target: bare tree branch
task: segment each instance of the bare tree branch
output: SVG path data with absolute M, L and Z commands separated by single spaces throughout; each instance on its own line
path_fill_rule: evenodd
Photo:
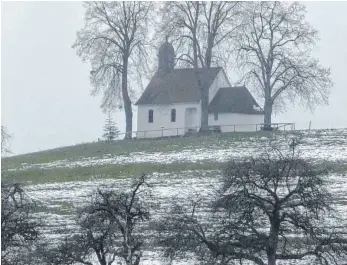
M 230 53 L 228 42 L 234 37 L 236 29 L 240 26 L 239 11 L 241 4 L 240 2 L 231 2 L 227 1 L 219 2 L 188 1 L 182 2 L 174 2 L 166 2 L 160 12 L 164 13 L 162 25 L 157 31 L 157 35 L 163 40 L 163 34 L 171 37 L 176 48 L 177 59 L 178 63 L 183 62 L 189 67 L 200 68 L 209 68 L 213 66 L 218 66 L 223 63 L 225 64 L 225 59 Z M 197 80 L 202 98 L 201 130 L 207 129 L 208 121 L 208 106 L 209 102 L 208 95 L 208 88 L 202 83 L 202 79 L 199 73 L 197 73 Z
M 284 2 L 261 2 L 248 4 L 244 12 L 244 23 L 242 23 L 242 29 L 236 40 L 237 58 L 238 66 L 244 74 L 244 80 L 260 93 L 264 100 L 264 110 L 265 114 L 264 121 L 266 128 L 271 129 L 268 124 L 270 124 L 273 106 L 277 102 L 281 102 L 294 103 L 298 101 L 312 110 L 318 104 L 328 104 L 329 89 L 333 86 L 330 75 L 330 70 L 323 67 L 319 64 L 318 60 L 312 59 L 310 53 L 311 49 L 317 40 L 317 31 L 310 26 L 305 20 L 305 6 L 299 3 L 294 3 L 289 6 Z
M 215 264 L 227 260 L 244 262 L 249 261 L 259 265 L 273 265 L 280 260 L 300 260 L 306 257 L 315 264 L 339 264 L 347 258 L 347 230 L 343 227 L 331 224 L 331 217 L 336 221 L 341 219 L 331 207 L 332 195 L 327 191 L 324 180 L 326 171 L 317 169 L 307 162 L 296 157 L 296 153 L 285 155 L 276 149 L 259 158 L 247 159 L 241 162 L 231 161 L 224 171 L 224 178 L 221 189 L 216 194 L 217 199 L 212 201 L 210 205 L 200 205 L 194 202 L 192 207 L 175 205 L 169 215 L 164 218 L 158 227 L 160 242 L 164 247 L 164 254 L 174 260 L 176 256 L 185 257 L 186 253 L 195 253 L 198 259 L 208 255 L 210 262 Z M 204 215 L 200 214 L 203 209 Z
M 68 237 L 59 246 L 47 249 L 43 251 L 44 261 L 47 264 L 81 264 L 92 265 L 91 258 L 95 254 L 100 265 L 111 265 L 117 260 L 115 259 L 124 261 L 126 265 L 138 265 L 142 257 L 144 241 L 140 224 L 149 220 L 150 216 L 149 212 L 139 196 L 141 192 L 147 185 L 146 176 L 144 175 L 135 181 L 129 191 L 116 192 L 111 189 L 98 188 L 94 194 L 92 202 L 78 211 L 77 216 L 77 222 L 78 230 L 76 234 Z
M 8 132 L 6 127 L 2 125 L 1 128 L 1 155 L 3 156 L 9 153 L 11 153 L 11 151 L 9 147 L 9 141 L 10 141 L 12 137 Z
M 102 109 L 106 112 L 118 108 L 124 108 L 126 119 L 126 138 L 131 138 L 132 124 L 132 104 L 130 96 L 133 92 L 129 87 L 128 76 L 130 73 L 130 78 L 134 79 L 142 77 L 142 73 L 148 72 L 148 63 L 142 63 L 149 60 L 147 50 L 151 47 L 146 44 L 149 37 L 148 32 L 149 14 L 153 8 L 153 2 L 145 2 L 127 1 L 125 2 L 85 2 L 85 24 L 84 28 L 77 32 L 77 38 L 73 46 L 76 50 L 78 55 L 85 61 L 89 62 L 92 68 L 90 75 L 91 83 L 93 87 L 92 95 L 96 95 L 103 91 L 103 97 L 101 105 Z M 143 80 L 137 80 L 140 85 Z

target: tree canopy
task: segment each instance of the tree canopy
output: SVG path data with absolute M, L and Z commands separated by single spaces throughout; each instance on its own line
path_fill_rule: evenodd
M 347 229 L 331 225 L 331 219 L 337 221 L 341 217 L 331 208 L 332 194 L 326 189 L 325 172 L 317 169 L 309 163 L 293 155 L 284 155 L 277 150 L 258 158 L 254 158 L 239 162 L 231 161 L 224 171 L 222 187 L 216 194 L 216 199 L 211 198 L 210 204 L 204 207 L 207 217 L 203 218 L 197 209 L 201 206 L 197 203 L 192 207 L 176 205 L 169 216 L 164 219 L 159 227 L 160 241 L 164 247 L 166 255 L 173 257 L 191 252 L 195 253 L 197 257 L 220 262 L 224 264 L 234 261 L 249 261 L 259 265 L 275 265 L 278 260 L 299 260 L 306 259 L 317 264 L 338 264 L 347 258 Z
M 102 92 L 103 96 L 101 107 L 104 111 L 114 110 L 117 107 L 124 108 L 126 121 L 126 137 L 131 139 L 132 123 L 132 108 L 131 95 L 133 92 L 129 87 L 129 76 L 133 79 L 140 77 L 148 70 L 148 62 L 150 61 L 148 57 L 148 32 L 149 14 L 152 10 L 153 2 L 135 1 L 124 1 L 122 2 L 85 2 L 85 23 L 84 28 L 77 32 L 77 38 L 73 46 L 76 50 L 78 55 L 85 61 L 89 62 L 91 66 L 90 77 L 91 83 L 93 87 L 92 95 L 96 95 Z
M 264 101 L 264 124 L 270 124 L 274 105 L 283 109 L 286 103 L 300 103 L 312 109 L 318 104 L 327 104 L 332 85 L 330 69 L 322 67 L 318 59 L 312 58 L 312 51 L 318 39 L 318 31 L 311 26 L 306 19 L 306 9 L 304 5 L 296 2 L 290 5 L 286 2 L 263 2 L 253 2 L 245 6 L 243 13 L 244 20 L 233 45 L 237 53 L 237 67 L 242 70 L 242 81 L 250 85 Z

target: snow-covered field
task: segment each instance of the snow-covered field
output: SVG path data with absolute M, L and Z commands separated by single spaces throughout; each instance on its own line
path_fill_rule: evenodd
M 120 179 L 104 179 L 89 181 L 80 181 L 59 183 L 31 185 L 26 188 L 27 194 L 36 201 L 41 203 L 44 207 L 43 209 L 49 208 L 49 210 L 41 212 L 40 216 L 48 225 L 45 232 L 49 234 L 53 237 L 60 236 L 55 234 L 56 228 L 61 228 L 65 224 L 71 227 L 73 226 L 73 215 L 69 214 L 63 215 L 56 214 L 66 210 L 70 211 L 89 202 L 91 198 L 90 194 L 98 187 L 112 188 L 116 190 L 126 189 L 132 183 L 133 179 L 129 178 L 122 178 Z M 220 171 L 186 171 L 181 173 L 155 173 L 148 176 L 148 182 L 150 185 L 150 193 L 144 198 L 155 210 L 154 219 L 166 212 L 170 207 L 170 203 L 174 201 L 187 203 L 192 197 L 196 198 L 201 197 L 205 200 L 217 189 L 220 177 Z
M 114 180 L 108 179 L 47 184 L 32 185 L 27 187 L 28 196 L 42 203 L 51 210 L 40 213 L 40 217 L 44 220 L 47 225 L 44 230 L 49 236 L 52 241 L 57 240 L 65 235 L 60 234 L 59 230 L 65 227 L 72 231 L 74 230 L 73 214 L 67 214 L 61 215 L 54 213 L 66 209 L 66 205 L 69 205 L 69 211 L 90 201 L 90 195 L 97 187 L 101 185 L 105 187 L 117 189 L 123 189 L 128 188 L 132 180 L 128 178 Z M 144 195 L 147 202 L 152 205 L 153 220 L 157 219 L 168 211 L 173 201 L 186 205 L 195 200 L 201 199 L 203 203 L 215 193 L 219 186 L 219 181 L 221 177 L 219 170 L 211 171 L 187 171 L 175 174 L 152 174 L 147 181 L 150 183 L 150 194 Z M 343 217 L 347 211 L 347 174 L 331 174 L 327 176 L 328 187 L 335 196 L 335 207 Z M 155 264 L 158 262 L 158 253 L 148 252 L 146 255 L 147 262 L 143 264 Z M 347 226 L 347 222 L 345 224 L 339 223 Z
M 285 152 L 289 150 L 288 145 L 294 135 L 291 133 L 281 134 L 270 139 L 266 137 L 260 138 L 252 138 L 231 142 L 224 140 L 217 144 L 206 146 L 206 144 L 199 147 L 186 145 L 178 151 L 164 152 L 135 152 L 124 155 L 115 156 L 111 154 L 105 154 L 99 157 L 82 157 L 78 160 L 60 160 L 49 163 L 31 164 L 22 164 L 20 168 L 13 168 L 12 171 L 33 168 L 47 169 L 54 168 L 70 168 L 96 165 L 149 163 L 166 164 L 178 162 L 187 162 L 196 163 L 206 161 L 224 162 L 232 158 L 239 159 L 246 157 L 259 155 L 272 145 L 275 145 Z M 126 177 L 117 179 L 95 179 L 87 181 L 75 181 L 55 183 L 31 185 L 26 186 L 27 192 L 29 196 L 43 205 L 42 210 L 39 215 L 46 225 L 44 231 L 53 242 L 64 236 L 61 232 L 62 227 L 74 231 L 74 221 L 73 210 L 91 200 L 90 194 L 100 185 L 117 189 L 123 189 L 129 186 L 132 179 Z M 144 199 L 151 204 L 154 221 L 170 209 L 171 202 L 175 201 L 182 204 L 186 204 L 193 200 L 201 199 L 203 202 L 207 202 L 207 198 L 214 194 L 219 186 L 221 175 L 220 170 L 213 170 L 207 171 L 198 170 L 167 173 L 153 173 L 149 175 L 149 182 L 151 186 L 151 194 Z M 347 164 L 347 128 L 338 130 L 332 130 L 301 132 L 301 136 L 299 148 L 301 157 L 317 162 L 327 161 Z M 347 172 L 343 173 L 330 173 L 326 178 L 329 188 L 334 195 L 335 202 L 334 206 L 342 216 L 347 216 Z M 158 252 L 146 252 L 144 264 L 163 264 L 158 257 Z M 181 262 L 178 264 L 192 264 L 189 262 Z M 347 226 L 347 222 L 338 224 Z M 301 264 L 310 264 L 306 262 Z
M 230 159 L 238 159 L 250 156 L 258 156 L 266 150 L 275 146 L 285 152 L 289 150 L 288 146 L 292 138 L 298 136 L 288 132 L 288 133 L 278 134 L 271 137 L 249 137 L 244 140 L 235 141 L 228 141 L 228 139 L 224 139 L 217 145 L 213 145 L 197 147 L 187 146 L 180 150 L 168 152 L 132 152 L 127 155 L 120 155 L 104 154 L 99 157 L 81 157 L 80 159 L 72 161 L 68 159 L 64 160 L 59 160 L 48 163 L 29 164 L 24 163 L 18 168 L 10 168 L 9 171 L 24 170 L 31 168 L 49 169 L 54 168 L 69 168 L 91 166 L 113 164 L 129 164 L 144 163 L 167 164 L 181 162 L 189 162 L 194 163 L 204 161 L 211 161 L 224 162 Z M 301 157 L 315 161 L 339 161 L 343 163 L 347 163 L 347 129 L 340 129 L 336 130 L 328 130 L 306 131 L 300 132 L 301 137 L 299 148 Z

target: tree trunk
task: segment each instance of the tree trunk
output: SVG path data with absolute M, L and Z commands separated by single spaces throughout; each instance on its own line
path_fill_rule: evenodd
M 124 139 L 131 139 L 132 137 L 132 120 L 133 116 L 131 102 L 128 91 L 128 84 L 127 80 L 128 74 L 128 56 L 124 55 L 123 58 L 123 62 L 122 81 L 122 94 L 124 106 L 126 122 L 126 133 Z
M 208 91 L 206 91 L 207 89 L 205 88 L 203 92 L 203 94 L 201 104 L 201 131 L 203 132 L 207 132 L 208 130 Z
M 204 87 L 204 85 L 202 79 L 201 73 L 197 71 L 196 74 L 198 85 L 201 96 L 201 121 L 200 132 L 207 132 L 208 130 L 208 88 Z
M 270 100 L 265 100 L 264 109 L 264 130 L 272 130 L 271 123 L 272 110 L 273 104 Z
M 272 256 L 268 256 L 268 265 L 276 265 L 276 260 L 275 255 L 270 255 Z
M 205 67 L 209 69 L 211 67 L 212 57 L 212 52 L 214 40 L 212 33 L 209 33 L 208 37 L 208 41 L 207 48 L 205 54 Z
M 196 37 L 196 32 L 193 32 L 193 65 L 196 70 L 197 70 L 196 74 L 198 86 L 201 96 L 201 118 L 200 122 L 201 124 L 199 132 L 204 132 L 208 131 L 208 89 L 210 88 L 205 88 L 202 80 L 203 78 L 199 72 L 198 71 L 199 67 L 198 62 L 198 51 L 197 44 L 198 46 L 198 41 Z
M 208 87 L 204 87 L 204 85 L 202 82 L 202 78 L 200 78 L 200 82 L 199 87 L 201 86 L 202 95 L 201 110 L 201 127 L 200 131 L 203 132 L 207 132 L 209 131 L 208 122 L 208 115 L 209 93 L 209 89 Z M 211 64 L 213 39 L 211 34 L 209 34 L 208 39 L 208 46 L 206 50 L 205 57 L 205 63 L 204 67 L 208 69 L 210 68 Z
M 198 65 L 198 51 L 197 44 L 198 40 L 197 42 L 196 32 L 192 32 L 193 36 L 193 65 L 196 70 L 199 66 Z
M 107 265 L 105 256 L 95 249 L 98 260 L 100 265 Z
M 267 249 L 266 248 L 267 255 L 268 265 L 276 265 L 276 255 L 278 244 L 278 237 L 280 224 L 278 212 L 276 210 L 272 212 L 273 215 L 272 220 L 270 220 L 271 225 L 268 242 Z

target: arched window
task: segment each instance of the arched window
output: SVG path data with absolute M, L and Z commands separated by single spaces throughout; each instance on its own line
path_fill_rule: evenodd
M 175 122 L 176 120 L 176 109 L 171 109 L 171 122 Z
M 148 121 L 149 123 L 153 123 L 153 110 L 149 110 L 148 117 Z
M 214 113 L 214 120 L 217 121 L 218 119 L 218 113 Z

